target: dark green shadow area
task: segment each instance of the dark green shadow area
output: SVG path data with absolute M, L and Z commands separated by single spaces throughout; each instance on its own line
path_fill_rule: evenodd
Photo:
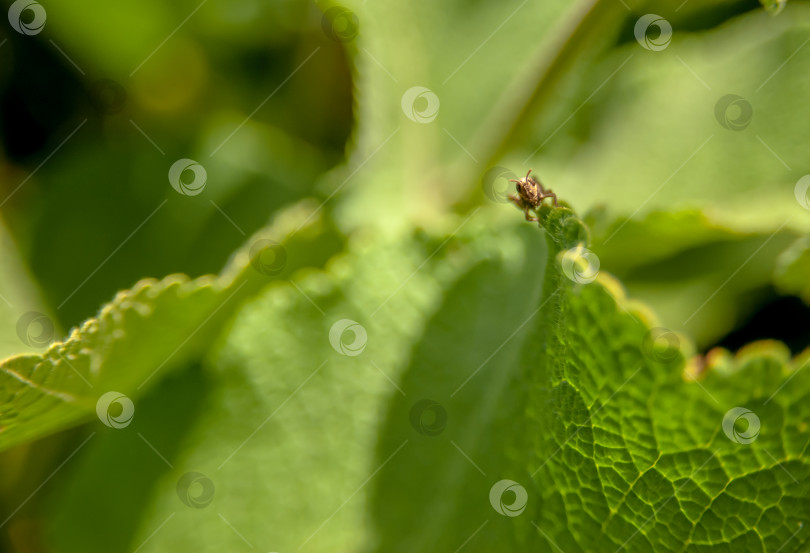
M 379 465 L 391 457 L 377 476 L 370 509 L 382 541 L 375 545 L 375 551 L 398 552 L 427 551 L 454 551 L 467 541 L 463 551 L 513 551 L 516 526 L 529 527 L 531 508 L 517 518 L 498 514 L 489 502 L 490 488 L 503 478 L 516 481 L 528 489 L 530 503 L 534 500 L 528 475 L 518 462 L 525 395 L 521 362 L 521 344 L 538 320 L 547 254 L 544 232 L 533 225 L 525 225 L 520 232 L 525 258 L 509 267 L 502 259 L 490 259 L 475 266 L 448 291 L 445 302 L 427 326 L 400 385 L 406 396 L 396 395 L 381 431 L 377 455 Z M 515 502 L 515 493 L 507 490 L 501 498 L 506 505 Z
M 108 428 L 98 421 L 90 426 L 96 433 L 72 463 L 64 468 L 57 487 L 49 498 L 45 541 L 59 553 L 87 553 L 134 550 L 139 545 L 132 543 L 141 522 L 141 514 L 147 509 L 154 494 L 155 484 L 173 471 L 166 461 L 175 465 L 182 448 L 185 435 L 200 415 L 214 384 L 198 364 L 180 372 L 171 373 L 147 395 L 135 401 L 135 413 L 131 425 L 121 429 Z M 165 461 L 145 442 L 144 438 L 164 457 Z M 186 507 L 178 499 L 178 508 Z

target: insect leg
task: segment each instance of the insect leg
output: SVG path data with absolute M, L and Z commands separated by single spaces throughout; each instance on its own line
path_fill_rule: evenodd
M 549 190 L 541 194 L 541 201 L 544 199 L 549 197 L 552 198 L 555 206 L 558 207 L 557 197 L 555 193 L 553 191 Z

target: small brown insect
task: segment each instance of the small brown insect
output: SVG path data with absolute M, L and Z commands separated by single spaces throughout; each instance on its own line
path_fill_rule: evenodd
M 526 220 L 531 221 L 539 221 L 538 217 L 531 217 L 528 210 L 539 207 L 545 198 L 553 198 L 554 205 L 558 206 L 556 194 L 549 189 L 547 190 L 543 187 L 539 180 L 534 179 L 531 175 L 531 168 L 523 179 L 510 179 L 510 182 L 515 182 L 518 195 L 509 195 L 508 198 L 516 204 L 518 208 L 524 211 Z

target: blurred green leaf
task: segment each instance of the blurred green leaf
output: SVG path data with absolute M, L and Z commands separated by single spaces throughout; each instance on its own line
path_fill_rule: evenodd
M 810 282 L 807 277 L 810 273 L 810 237 L 804 236 L 797 240 L 778 257 L 774 270 L 774 280 L 779 290 L 784 293 L 791 294 L 801 297 L 805 303 L 810 303 Z
M 595 250 L 604 268 L 618 277 L 634 298 L 650 304 L 672 330 L 689 335 L 702 351 L 727 334 L 766 300 L 765 290 L 774 284 L 773 267 L 798 234 L 785 227 L 769 233 L 743 233 L 712 223 L 709 217 L 700 211 L 657 211 L 638 218 L 623 217 L 615 219 L 598 209 L 588 220 L 594 224 Z
M 618 45 L 598 58 L 590 72 L 579 81 L 569 120 L 513 143 L 514 149 L 505 162 L 532 164 L 546 182 L 581 211 L 600 204 L 608 205 L 612 215 L 635 217 L 662 210 L 701 209 L 713 223 L 742 231 L 771 232 L 782 224 L 805 232 L 808 219 L 792 194 L 798 177 L 810 171 L 802 146 L 807 105 L 802 99 L 808 84 L 806 65 L 810 62 L 810 50 L 803 49 L 810 18 L 807 5 L 796 3 L 786 7 L 787 16 L 774 18 L 761 11 L 746 13 L 712 29 L 695 31 L 674 29 L 671 40 L 662 51 L 644 49 L 635 38 L 630 25 Z
M 113 301 L 103 306 L 98 315 L 72 330 L 66 341 L 51 343 L 45 353 L 11 357 L 0 364 L 0 378 L 3 382 L 0 403 L 0 449 L 41 437 L 76 424 L 100 409 L 99 417 L 119 404 L 118 412 L 111 414 L 113 422 L 126 408 L 123 403 L 103 404 L 108 393 L 136 394 L 173 368 L 198 358 L 244 298 L 253 294 L 270 279 L 285 275 L 295 268 L 322 260 L 333 252 L 335 240 L 324 231 L 321 220 L 303 221 L 303 214 L 313 208 L 304 204 L 287 213 L 281 222 L 253 238 L 235 257 L 220 277 L 207 276 L 192 280 L 183 275 L 172 275 L 161 280 L 142 280 L 131 289 L 119 292 Z M 261 268 L 258 256 L 274 254 L 272 270 Z M 307 245 L 313 241 L 318 243 L 317 249 Z M 124 416 L 124 427 L 131 417 Z
M 17 246 L 8 232 L 5 224 L 0 219 L 0 259 L 4 260 L 0 266 L 0 359 L 25 351 L 34 352 L 45 342 L 49 341 L 56 330 L 52 319 L 48 315 L 44 304 L 18 251 Z M 34 324 L 29 327 L 24 321 L 29 321 Z M 23 324 L 19 324 L 24 317 Z M 24 330 L 21 336 L 20 329 Z M 40 319 L 39 323 L 34 321 Z
M 158 413 L 173 411 L 178 399 L 162 386 L 143 401 L 143 421 L 136 417 L 126 434 L 108 432 L 94 439 L 53 508 L 52 543 L 59 551 L 103 551 L 142 547 L 142 551 L 189 550 L 217 544 L 224 549 L 246 547 L 239 534 L 255 547 L 270 550 L 360 550 L 373 538 L 363 530 L 369 476 L 380 466 L 374 458 L 380 416 L 393 395 L 398 395 L 400 375 L 429 318 L 443 301 L 444 289 L 479 264 L 500 259 L 516 268 L 525 263 L 521 240 L 506 248 L 482 233 L 493 222 L 475 217 L 468 222 L 474 230 L 453 237 L 450 231 L 464 221 L 449 222 L 444 234 L 416 233 L 406 241 L 359 233 L 350 240 L 345 253 L 332 260 L 325 270 L 304 270 L 291 275 L 291 282 L 275 282 L 241 308 L 232 325 L 208 355 L 201 372 L 189 373 L 167 387 L 179 392 L 185 381 L 205 388 L 204 408 L 189 406 L 196 414 L 165 418 Z M 82 497 L 92 505 L 104 506 L 106 497 L 130 496 L 131 482 L 122 476 L 144 464 L 151 469 L 139 479 L 138 501 L 121 506 L 127 513 L 97 513 L 112 530 L 99 534 L 97 517 L 63 507 Z M 177 483 L 184 473 L 199 472 L 212 481 L 216 491 L 211 504 L 202 510 L 188 507 L 178 498 Z M 351 329 L 342 335 L 334 325 L 349 318 L 365 328 L 367 340 L 360 356 L 341 355 L 329 335 L 338 331 L 336 344 L 353 342 Z M 98 466 L 110 466 L 112 471 L 103 488 L 94 488 Z M 131 430 L 141 433 L 173 465 L 169 469 Z M 173 513 L 177 514 L 150 541 L 145 539 Z M 519 234 L 525 239 L 536 231 L 525 227 Z M 183 448 L 174 444 L 182 435 Z M 506 220 L 514 227 L 510 211 Z

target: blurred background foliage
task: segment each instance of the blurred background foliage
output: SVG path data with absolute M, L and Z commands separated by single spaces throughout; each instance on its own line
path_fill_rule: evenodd
M 194 276 L 219 272 L 233 251 L 283 209 L 307 197 L 326 202 L 319 215 L 336 222 L 340 242 L 378 234 L 389 240 L 416 234 L 428 253 L 442 242 L 424 237 L 449 232 L 471 209 L 514 210 L 501 201 L 506 185 L 483 178 L 491 166 L 503 166 L 520 175 L 530 168 L 590 222 L 602 269 L 620 277 L 632 296 L 649 302 L 667 326 L 692 338 L 699 353 L 719 344 L 734 348 L 758 338 L 780 338 L 797 353 L 810 342 L 806 278 L 807 244 L 795 241 L 810 229 L 810 218 L 794 196 L 795 181 L 810 171 L 806 133 L 810 87 L 810 5 L 795 0 L 777 17 L 765 12 L 756 0 L 547 2 L 463 0 L 405 3 L 348 2 L 359 23 L 358 36 L 340 37 L 324 14 L 332 5 L 302 0 L 121 1 L 114 4 L 86 0 L 49 5 L 43 33 L 27 37 L 4 25 L 0 30 L 0 292 L 0 355 L 31 351 L 16 334 L 16 321 L 28 310 L 47 313 L 63 335 L 136 280 L 179 272 Z M 80 429 L 4 453 L 3 509 L 10 513 L 87 431 Z M 216 383 L 191 366 L 192 378 L 166 381 L 145 400 L 171 412 L 144 422 L 165 432 L 160 444 L 169 456 Z M 96 448 L 55 505 L 75 504 L 89 488 L 144 495 L 158 474 L 142 473 L 122 491 L 98 472 L 121 455 L 114 442 Z M 135 520 L 103 527 L 67 516 L 54 524 L 63 551 L 102 550 L 106 539 L 128 544 L 139 531 Z M 19 521 L 4 530 L 4 550 L 41 551 L 37 521 L 49 495 L 26 504 Z M 431 88 L 441 100 L 440 114 L 430 130 L 406 118 L 399 102 L 405 90 L 417 84 Z M 196 159 L 208 170 L 205 195 L 179 196 L 167 183 L 168 167 L 179 158 Z M 641 49 L 634 34 L 635 21 L 650 10 L 668 19 L 675 31 L 670 45 L 660 52 Z M 753 118 L 739 131 L 724 127 L 714 113 L 719 98 L 736 93 L 752 105 Z M 145 496 L 125 507 L 134 514 L 145 506 Z M 105 493 L 96 508 L 115 502 L 115 494 Z M 226 365 L 241 356 L 225 348 Z M 184 398 L 171 407 L 167 398 Z
M 136 3 L 113 5 L 90 2 L 72 6 L 48 6 L 48 30 L 34 38 L 7 29 L 0 52 L 3 166 L 3 215 L 54 316 L 65 330 L 90 316 L 119 289 L 130 287 L 139 278 L 181 272 L 196 276 L 219 271 L 230 253 L 266 221 L 272 212 L 309 194 L 317 175 L 341 161 L 352 124 L 351 79 L 345 50 L 322 33 L 321 13 L 316 6 L 302 2 L 251 2 L 211 5 L 157 48 L 198 4 Z M 177 158 L 201 159 L 214 186 L 206 197 L 183 198 L 167 186 L 167 169 Z M 73 295 L 74 290 L 154 211 L 153 217 Z M 268 100 L 269 96 L 316 47 L 320 52 Z M 214 153 L 219 144 L 261 103 L 261 107 L 234 138 Z

